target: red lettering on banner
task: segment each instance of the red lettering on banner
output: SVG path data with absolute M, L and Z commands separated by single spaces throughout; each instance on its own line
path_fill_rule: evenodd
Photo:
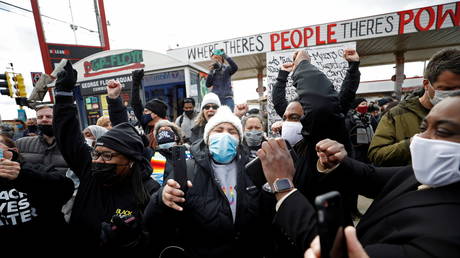
M 404 34 L 404 26 L 413 20 L 414 16 L 413 11 L 411 10 L 406 10 L 408 11 L 404 11 L 398 12 L 399 18 L 399 34 Z M 408 19 L 406 19 L 406 14 L 410 14 L 409 15 Z
M 307 27 L 303 29 L 304 33 L 304 46 L 307 47 L 308 45 L 308 39 L 312 37 L 314 33 L 312 28 L 308 27 Z
M 294 48 L 299 48 L 302 44 L 302 35 L 301 31 L 296 29 L 297 30 L 292 31 L 290 38 L 291 44 Z M 298 38 L 298 40 L 297 44 L 295 41 L 295 37 L 294 36 L 297 32 Z
M 275 47 L 275 43 L 277 43 L 280 39 L 280 38 L 279 34 L 274 33 L 270 35 L 271 47 L 271 51 L 275 51 L 276 50 Z
M 286 36 L 287 33 L 288 35 L 289 31 L 283 31 L 285 32 L 281 32 L 281 48 L 282 50 L 286 49 L 290 49 L 291 47 L 289 45 L 285 45 L 285 42 L 289 41 L 289 38 L 287 37 Z
M 320 26 L 316 26 L 315 28 L 316 38 L 316 44 L 318 45 L 322 45 L 326 43 L 326 41 L 322 40 L 321 39 L 321 32 L 320 34 L 321 29 Z
M 332 28 L 337 26 L 337 24 L 333 23 L 335 24 L 328 24 L 327 27 L 327 40 L 328 44 L 335 43 L 337 42 L 337 40 L 332 38 L 333 35 L 335 35 L 335 31 L 331 30 L 334 29 Z
M 455 15 L 453 9 L 446 10 L 445 14 L 444 12 L 443 14 L 443 5 L 438 5 L 437 8 L 437 16 L 436 29 L 440 29 L 442 26 L 444 22 L 448 15 L 451 19 L 454 27 L 455 26 L 459 26 L 460 24 L 460 2 L 457 2 L 455 11 Z
M 419 31 L 426 31 L 430 29 L 434 23 L 435 19 L 435 13 L 432 7 L 427 7 L 423 8 L 420 8 L 415 17 L 415 28 Z M 429 20 L 428 19 L 428 23 L 424 28 L 421 24 L 421 14 L 425 11 L 427 11 Z

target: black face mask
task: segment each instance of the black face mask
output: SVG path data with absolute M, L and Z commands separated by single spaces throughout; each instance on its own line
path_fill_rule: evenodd
M 192 116 L 194 112 L 194 110 L 187 110 L 189 111 L 184 111 L 185 113 L 188 117 L 192 117 Z
M 37 125 L 31 125 L 27 127 L 30 133 L 31 132 L 32 133 L 37 131 L 38 128 Z
M 50 137 L 54 136 L 53 127 L 52 125 L 38 125 L 38 129 L 40 130 L 40 133 Z
M 141 118 L 141 121 L 140 122 L 142 126 L 147 126 L 149 122 L 153 120 L 153 117 L 152 119 L 151 114 L 143 114 Z
M 102 184 L 109 185 L 113 184 L 117 182 L 119 178 L 116 174 L 117 164 L 99 163 L 94 163 L 94 161 L 91 165 L 91 174 L 96 178 L 97 182 L 101 183 Z

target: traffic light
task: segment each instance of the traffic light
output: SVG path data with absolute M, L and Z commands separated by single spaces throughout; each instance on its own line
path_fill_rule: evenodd
M 18 97 L 27 97 L 26 86 L 25 88 L 24 79 L 21 73 L 14 75 L 13 80 L 15 81 L 16 95 Z
M 1 95 L 6 95 L 12 97 L 13 97 L 13 87 L 10 81 L 10 76 L 8 72 L 3 73 L 5 74 L 0 74 L 0 91 Z

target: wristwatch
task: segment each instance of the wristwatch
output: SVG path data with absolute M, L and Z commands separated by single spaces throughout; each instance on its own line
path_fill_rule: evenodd
M 276 193 L 287 192 L 293 189 L 295 187 L 289 178 L 278 178 L 274 181 L 273 186 L 273 192 Z

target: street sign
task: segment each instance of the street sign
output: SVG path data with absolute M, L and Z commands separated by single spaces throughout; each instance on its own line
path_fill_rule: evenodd
M 31 72 L 31 75 L 33 87 L 35 87 L 36 84 L 40 78 L 42 74 L 41 72 Z

